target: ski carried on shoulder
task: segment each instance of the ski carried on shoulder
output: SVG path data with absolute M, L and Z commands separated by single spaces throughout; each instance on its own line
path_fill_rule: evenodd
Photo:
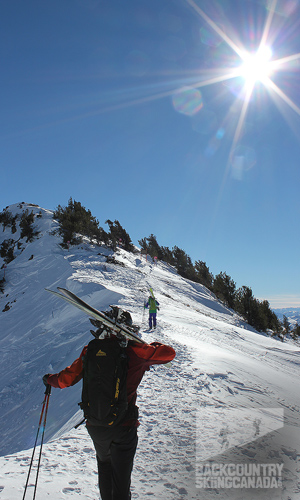
M 70 291 L 64 288 L 58 287 L 59 292 L 48 289 L 45 290 L 62 299 L 81 310 L 98 321 L 102 323 L 113 331 L 122 335 L 129 339 L 143 344 L 145 343 L 137 334 L 133 332 L 127 327 L 121 324 L 107 316 L 104 312 L 99 311 L 91 306 L 76 295 Z

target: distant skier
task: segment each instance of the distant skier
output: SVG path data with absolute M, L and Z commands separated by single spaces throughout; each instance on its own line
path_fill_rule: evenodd
M 155 299 L 154 295 L 150 295 L 146 304 L 145 303 L 145 308 L 149 308 L 149 328 L 152 329 L 152 324 L 155 329 L 156 327 L 156 316 L 159 304 L 157 300 Z
M 130 488 L 132 467 L 138 440 L 137 434 L 138 420 L 138 408 L 135 404 L 137 396 L 137 388 L 141 381 L 145 371 L 149 370 L 151 365 L 167 363 L 173 359 L 176 353 L 173 348 L 157 342 L 150 344 L 141 344 L 130 340 L 125 348 L 128 366 L 125 389 L 127 396 L 128 408 L 123 417 L 113 426 L 105 426 L 100 423 L 95 422 L 95 417 L 90 422 L 88 415 L 86 426 L 94 444 L 98 466 L 99 487 L 102 500 L 131 500 Z M 56 374 L 47 374 L 42 378 L 45 385 L 49 384 L 54 387 L 62 389 L 73 385 L 80 381 L 86 368 L 86 359 L 90 360 L 89 353 L 90 344 L 85 346 L 80 355 L 71 365 Z M 106 338 L 97 340 L 101 347 L 96 349 L 96 356 L 100 367 L 104 365 L 108 355 L 106 352 L 120 349 L 119 343 L 114 334 L 111 332 L 106 334 Z M 100 406 L 97 400 L 98 392 L 97 390 L 89 406 Z M 85 376 L 83 387 L 83 394 L 86 382 L 89 386 L 89 379 Z M 93 387 L 92 381 L 89 387 Z

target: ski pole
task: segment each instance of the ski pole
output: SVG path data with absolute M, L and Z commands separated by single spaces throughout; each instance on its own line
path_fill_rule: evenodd
M 43 429 L 42 438 L 39 459 L 35 485 L 34 494 L 33 500 L 35 499 L 37 484 L 39 469 L 43 442 L 46 423 L 47 414 L 48 410 L 50 394 L 51 394 L 51 386 L 48 384 L 45 391 L 45 397 L 43 403 L 39 422 L 36 436 L 32 454 L 31 460 L 27 477 L 26 483 L 24 488 L 24 492 L 22 500 L 24 500 L 27 490 L 30 475 L 33 463 L 34 456 L 37 443 L 41 427 L 43 416 L 44 414 Z
M 142 326 L 144 324 L 144 320 L 146 305 L 146 301 L 144 300 L 143 310 L 142 319 Z
M 84 417 L 81 421 L 74 426 L 74 429 L 76 429 L 83 424 L 86 420 Z
M 33 500 L 35 500 L 36 495 L 37 485 L 40 467 L 41 458 L 45 432 L 46 423 L 48 410 L 49 402 L 51 391 L 51 386 L 48 384 L 46 388 L 47 398 L 45 413 L 44 417 L 43 428 L 42 436 L 41 440 L 40 451 L 39 455 L 37 471 L 35 484 L 34 491 Z

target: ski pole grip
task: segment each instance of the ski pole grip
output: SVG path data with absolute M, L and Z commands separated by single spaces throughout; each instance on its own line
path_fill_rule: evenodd
M 47 395 L 50 395 L 51 393 L 51 386 L 52 385 L 48 384 L 46 386 L 45 393 L 43 394 Z

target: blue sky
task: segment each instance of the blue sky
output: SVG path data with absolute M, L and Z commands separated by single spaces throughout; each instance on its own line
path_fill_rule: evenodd
M 20 201 L 36 203 L 48 209 L 67 204 L 69 197 L 79 201 L 95 215 L 104 228 L 106 219 L 118 219 L 134 241 L 154 233 L 161 245 L 182 247 L 194 260 L 205 260 L 213 275 L 225 270 L 239 286 L 249 285 L 257 298 L 269 300 L 272 306 L 300 306 L 299 235 L 300 198 L 299 194 L 300 76 L 299 1 L 267 0 L 152 1 L 140 0 L 52 0 L 48 3 L 37 0 L 11 0 L 0 4 L 1 114 L 0 118 L 1 172 L 1 208 Z M 255 66 L 247 73 L 240 71 L 246 51 L 255 54 L 262 39 L 272 52 L 264 64 L 272 72 L 254 79 Z

